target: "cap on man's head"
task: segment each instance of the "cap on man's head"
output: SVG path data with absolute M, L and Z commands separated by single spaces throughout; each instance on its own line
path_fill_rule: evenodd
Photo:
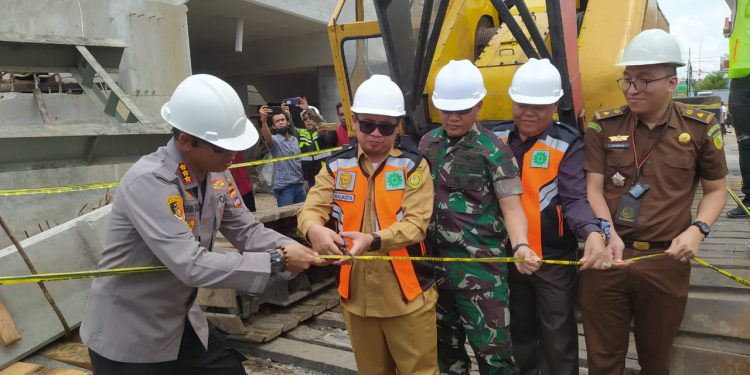
M 435 83 L 432 98 L 433 103 L 436 108 L 447 111 L 454 111 L 467 109 L 473 107 L 483 99 L 487 93 L 482 75 L 478 68 L 470 61 L 465 60 L 452 60 L 439 71 L 435 79 Z
M 684 66 L 685 64 L 682 59 L 680 47 L 676 39 L 671 35 L 665 31 L 660 29 L 649 29 L 643 31 L 637 35 L 629 42 L 625 48 L 621 60 L 615 66 L 636 66 L 645 65 L 666 64 L 674 66 Z
M 357 114 L 368 114 L 398 117 L 405 115 L 404 97 L 400 88 L 388 76 L 376 74 L 364 81 L 358 88 L 355 93 L 351 111 Z
M 561 75 L 555 66 L 547 59 L 540 59 L 531 58 L 516 71 L 508 91 L 509 95 L 514 102 L 523 104 L 544 105 L 556 103 L 563 95 L 563 91 L 561 81 Z
M 215 76 L 204 74 L 196 74 L 188 77 L 179 84 L 170 98 L 161 108 L 161 116 L 167 123 L 181 131 L 201 139 L 226 150 L 237 151 L 248 149 L 258 141 L 259 136 L 255 127 L 246 116 L 242 102 L 234 89 L 228 84 Z

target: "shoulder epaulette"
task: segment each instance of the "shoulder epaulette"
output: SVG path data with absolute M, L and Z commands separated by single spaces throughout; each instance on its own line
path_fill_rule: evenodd
M 709 124 L 714 117 L 714 113 L 686 106 L 680 106 L 680 112 L 683 116 L 700 122 L 705 124 Z
M 512 130 L 514 126 L 514 121 L 510 120 L 506 121 L 502 121 L 495 125 L 491 127 L 487 127 L 494 133 L 508 131 Z
M 562 132 L 567 134 L 568 137 L 572 137 L 572 139 L 575 139 L 581 137 L 581 132 L 576 128 L 575 127 L 565 123 L 559 122 L 555 122 L 556 128 L 558 132 Z M 562 133 L 561 136 L 563 135 Z
M 614 117 L 620 116 L 624 114 L 625 112 L 625 106 L 620 106 L 622 107 L 617 107 L 615 108 L 595 111 L 594 116 L 596 120 L 601 120 Z

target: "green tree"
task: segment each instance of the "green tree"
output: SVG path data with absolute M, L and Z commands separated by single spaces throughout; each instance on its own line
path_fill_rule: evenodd
M 698 90 L 702 91 L 706 90 L 723 89 L 728 88 L 728 80 L 722 72 L 717 71 L 708 74 L 698 85 Z

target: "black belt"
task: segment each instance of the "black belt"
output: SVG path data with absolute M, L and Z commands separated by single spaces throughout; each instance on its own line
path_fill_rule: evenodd
M 645 251 L 652 250 L 663 250 L 669 248 L 671 244 L 671 241 L 643 241 L 627 240 L 623 240 L 625 248 L 629 248 L 637 250 Z

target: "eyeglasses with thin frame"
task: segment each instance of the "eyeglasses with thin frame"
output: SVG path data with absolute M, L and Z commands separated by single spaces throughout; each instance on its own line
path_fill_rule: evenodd
M 671 74 L 663 77 L 648 80 L 642 79 L 637 79 L 633 80 L 622 77 L 617 80 L 617 82 L 621 90 L 625 91 L 629 90 L 632 85 L 635 89 L 635 90 L 639 92 L 644 91 L 647 89 L 649 83 L 669 78 L 670 78 L 676 75 Z
M 471 107 L 466 109 L 460 110 L 456 110 L 452 111 L 444 110 L 440 109 L 439 111 L 444 115 L 449 116 L 453 114 L 458 114 L 456 115 L 463 116 L 469 114 L 474 108 L 475 107 Z
M 367 120 L 362 120 L 358 119 L 359 126 L 359 130 L 366 134 L 370 134 L 377 128 L 382 136 L 389 136 L 393 134 L 396 130 L 397 124 L 385 123 L 379 123 Z

